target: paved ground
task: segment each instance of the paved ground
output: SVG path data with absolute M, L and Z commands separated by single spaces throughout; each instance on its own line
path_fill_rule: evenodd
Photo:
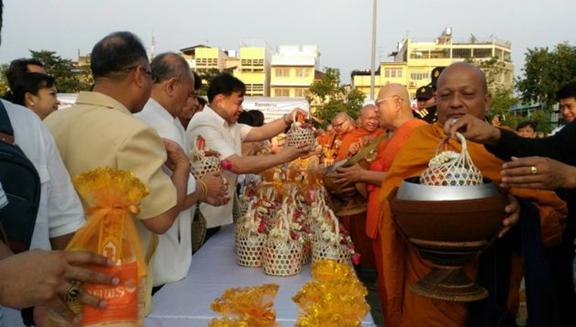
M 378 295 L 376 281 L 377 275 L 375 270 L 358 268 L 357 267 L 356 271 L 359 278 L 361 280 L 368 290 L 368 294 L 366 299 L 371 308 L 371 313 L 374 319 L 375 323 L 379 326 L 384 326 L 383 317 L 381 309 L 380 302 Z

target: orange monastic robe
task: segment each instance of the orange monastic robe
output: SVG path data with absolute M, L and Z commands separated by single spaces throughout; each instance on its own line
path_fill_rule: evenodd
M 381 243 L 384 285 L 384 314 L 387 327 L 404 326 L 424 326 L 452 327 L 465 325 L 467 316 L 466 304 L 432 300 L 415 294 L 409 290 L 409 286 L 417 281 L 430 271 L 431 265 L 420 258 L 416 250 L 405 242 L 395 227 L 387 198 L 390 192 L 401 183 L 404 178 L 420 175 L 434 155 L 438 145 L 445 136 L 442 125 L 434 124 L 416 128 L 405 145 L 398 153 L 382 185 L 380 194 L 381 210 L 381 220 L 378 225 Z M 523 189 L 512 189 L 511 194 L 536 201 L 540 209 L 541 225 L 556 226 L 555 228 L 543 228 L 543 231 L 548 230 L 560 235 L 567 211 L 566 206 L 553 192 Z M 490 154 L 483 145 L 468 142 L 468 150 L 475 165 L 480 169 L 484 176 L 500 184 L 500 172 L 503 161 Z M 475 279 L 476 265 L 472 263 L 464 267 L 471 278 Z M 460 152 L 460 144 L 452 139 L 449 144 Z M 518 281 L 511 280 L 511 284 L 516 286 Z
M 385 132 L 381 129 L 377 129 L 371 133 L 363 128 L 357 128 L 347 133 L 343 137 L 337 153 L 336 160 L 339 161 L 350 157 L 349 152 L 349 148 L 355 143 L 369 141 L 369 140 L 379 136 Z
M 373 249 L 375 265 L 378 274 L 377 279 L 379 295 L 382 307 L 384 307 L 385 299 L 383 273 L 381 242 L 378 233 L 378 225 L 380 209 L 379 197 L 380 189 L 380 185 L 368 185 L 368 208 L 367 206 L 365 233 L 371 240 L 371 245 Z M 404 123 L 394 131 L 390 138 L 381 142 L 377 149 L 377 156 L 370 166 L 370 170 L 380 171 L 384 172 L 388 171 L 397 153 L 404 145 L 415 128 L 426 124 L 424 120 L 414 118 Z
M 372 241 L 366 237 L 365 231 L 366 221 L 366 212 L 351 216 L 343 216 L 339 217 L 341 222 L 345 229 L 349 232 L 354 244 L 356 252 L 360 254 L 360 259 L 359 266 L 373 269 L 375 266 L 375 260 Z M 349 152 L 349 148 L 356 143 L 360 143 L 360 146 L 364 145 L 372 139 L 383 134 L 384 130 L 380 129 L 370 132 L 363 128 L 356 128 L 343 136 L 336 158 L 336 161 L 344 160 L 354 154 Z
M 332 131 L 326 131 L 319 135 L 318 135 L 316 139 L 318 144 L 324 146 L 331 146 L 335 138 L 335 133 Z

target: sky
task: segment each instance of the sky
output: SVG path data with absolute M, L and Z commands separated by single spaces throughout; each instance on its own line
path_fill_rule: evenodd
M 340 69 L 343 82 L 349 83 L 351 70 L 370 68 L 372 13 L 372 0 L 133 0 L 4 0 L 4 24 L 0 49 L 0 63 L 7 63 L 16 58 L 29 57 L 29 50 L 50 50 L 65 58 L 76 59 L 78 53 L 87 54 L 98 40 L 113 31 L 128 30 L 136 33 L 149 49 L 153 35 L 155 39 L 155 52 L 174 51 L 197 44 L 204 44 L 229 49 L 238 49 L 241 44 L 254 41 L 266 42 L 273 47 L 285 44 L 314 44 L 319 47 L 321 68 L 332 67 Z M 376 0 L 378 4 L 377 19 L 377 59 L 392 60 L 387 56 L 403 38 L 408 37 L 417 42 L 433 41 L 446 27 L 451 27 L 455 40 L 469 40 L 471 33 L 480 39 L 493 37 L 511 41 L 516 74 L 520 74 L 527 48 L 550 47 L 564 41 L 576 46 L 576 0 L 412 0 L 402 1 Z

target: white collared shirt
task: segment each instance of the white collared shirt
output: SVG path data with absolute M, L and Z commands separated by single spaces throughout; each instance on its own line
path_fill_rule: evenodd
M 190 145 L 193 145 L 197 136 L 200 135 L 206 140 L 206 146 L 210 149 L 220 153 L 220 161 L 234 155 L 242 156 L 241 147 L 242 141 L 246 138 L 252 127 L 244 124 L 228 124 L 221 116 L 208 106 L 205 106 L 203 111 L 193 116 L 186 130 L 186 137 Z M 226 205 L 215 207 L 202 202 L 199 207 L 202 213 L 206 219 L 208 228 L 231 224 L 233 221 L 232 217 L 233 201 L 229 201 Z M 230 171 L 224 171 L 223 176 L 228 180 L 228 195 L 232 200 L 236 187 L 237 175 Z
M 78 196 L 73 187 L 70 176 L 63 163 L 53 138 L 51 134 L 36 114 L 27 108 L 2 100 L 7 112 L 14 131 L 15 141 L 35 167 L 38 172 L 41 183 L 41 194 L 38 213 L 30 249 L 51 249 L 50 239 L 72 233 L 79 229 L 84 223 L 84 211 Z
M 154 285 L 156 286 L 182 279 L 186 276 L 190 266 L 192 258 L 191 234 L 192 216 L 194 212 L 195 206 L 194 207 L 181 211 L 171 227 L 167 232 L 159 236 L 159 243 L 154 256 L 152 266 Z M 150 98 L 141 112 L 134 115 L 136 117 L 155 129 L 162 138 L 169 139 L 179 144 L 189 157 L 189 147 L 185 135 L 185 131 L 178 118 L 175 118 L 155 100 Z M 190 174 L 187 189 L 188 193 L 193 193 L 196 188 L 196 183 L 194 177 Z M 164 166 L 163 168 L 169 176 L 173 173 Z

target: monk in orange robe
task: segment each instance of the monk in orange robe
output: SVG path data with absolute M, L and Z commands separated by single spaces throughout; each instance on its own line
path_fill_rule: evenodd
M 409 139 L 396 156 L 382 184 L 380 196 L 381 206 L 380 221 L 376 222 L 381 242 L 384 286 L 383 294 L 386 296 L 383 302 L 386 326 L 419 326 L 458 327 L 466 325 L 467 315 L 467 305 L 463 303 L 433 300 L 417 295 L 409 290 L 409 286 L 416 282 L 430 271 L 431 267 L 430 263 L 420 258 L 415 248 L 407 244 L 396 229 L 387 198 L 391 191 L 401 183 L 405 178 L 420 175 L 436 152 L 437 145 L 446 137 L 442 126 L 447 121 L 469 113 L 483 120 L 490 103 L 485 76 L 479 69 L 467 63 L 456 63 L 445 69 L 438 82 L 438 122 L 432 125 L 426 125 L 415 129 Z M 548 246 L 560 239 L 567 211 L 565 203 L 551 192 L 522 189 L 511 189 L 509 194 L 534 201 L 539 208 L 543 237 Z M 491 154 L 480 144 L 468 142 L 468 151 L 474 163 L 481 171 L 484 176 L 499 184 L 502 161 Z M 511 259 L 511 264 L 508 311 L 514 311 L 513 299 L 518 292 L 519 283 L 522 278 L 520 264 Z M 507 229 L 516 222 L 519 216 L 517 203 L 513 203 L 506 208 L 508 216 L 503 223 Z M 465 265 L 466 272 L 473 281 L 478 267 L 476 262 Z M 448 144 L 458 152 L 461 148 L 459 142 L 452 140 Z
M 376 111 L 376 106 L 371 104 L 370 104 L 363 107 L 360 113 L 358 120 L 357 128 L 354 129 L 342 136 L 342 140 L 336 158 L 337 161 L 346 159 L 356 154 L 359 150 L 373 139 L 384 133 L 384 130 L 379 128 L 379 123 Z
M 354 155 L 375 138 L 383 134 L 384 130 L 379 128 L 379 122 L 375 105 L 370 104 L 363 107 L 359 115 L 357 128 L 344 135 L 336 158 L 337 161 L 346 159 Z M 366 217 L 366 211 L 358 214 L 347 216 L 340 216 L 339 219 L 341 223 L 349 233 L 354 244 L 356 252 L 360 254 L 359 266 L 365 268 L 375 269 L 375 261 L 372 243 L 367 237 L 365 233 Z M 349 184 L 354 185 L 362 180 L 353 182 L 341 181 L 342 185 Z
M 377 226 L 380 210 L 379 198 L 380 186 L 396 154 L 405 143 L 413 130 L 419 126 L 426 125 L 425 121 L 414 118 L 409 99 L 409 95 L 405 87 L 399 84 L 388 84 L 380 89 L 376 102 L 377 106 L 376 112 L 381 126 L 391 131 L 391 136 L 381 142 L 378 146 L 375 160 L 370 165 L 369 169 L 364 169 L 358 165 L 348 168 L 340 168 L 340 176 L 342 182 L 354 183 L 359 182 L 367 182 L 368 190 L 368 205 L 363 233 L 369 244 L 375 257 L 375 264 L 378 274 L 378 287 L 381 304 L 385 300 L 383 274 L 381 243 Z

